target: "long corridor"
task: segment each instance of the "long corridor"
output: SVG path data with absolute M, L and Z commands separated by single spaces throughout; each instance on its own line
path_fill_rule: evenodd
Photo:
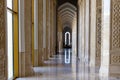
M 0 0 L 0 80 L 120 80 L 120 0 Z
M 35 75 L 35 76 L 19 78 L 15 80 L 120 80 L 120 78 L 110 77 L 99 77 L 99 75 L 98 68 L 94 69 L 96 68 L 91 68 L 89 67 L 89 63 L 87 62 L 81 62 L 80 59 L 77 59 L 71 55 L 74 55 L 74 53 L 72 53 L 71 49 L 64 49 L 63 52 L 57 55 L 55 55 L 51 58 L 49 60 L 45 61 L 44 62 L 45 65 L 41 67 L 34 67 Z

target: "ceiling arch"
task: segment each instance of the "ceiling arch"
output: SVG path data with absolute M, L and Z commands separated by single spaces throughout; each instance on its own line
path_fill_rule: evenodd
M 71 3 L 72 4 L 77 7 L 77 4 L 78 0 L 57 0 L 57 3 L 58 7 L 67 2 Z
M 75 6 L 72 4 L 68 2 L 65 3 L 58 7 L 58 15 L 60 18 L 63 25 L 67 24 L 68 25 L 72 25 L 74 18 L 76 18 L 77 9 L 76 6 Z

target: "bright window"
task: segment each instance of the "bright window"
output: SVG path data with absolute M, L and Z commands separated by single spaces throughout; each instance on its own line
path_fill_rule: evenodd
M 12 9 L 12 0 L 7 0 L 7 7 L 11 9 Z
M 66 32 L 65 35 L 65 45 L 70 45 L 70 32 Z
M 12 0 L 7 0 L 7 9 L 8 7 L 7 14 L 7 47 L 8 51 L 7 49 L 8 53 L 7 51 L 8 55 L 8 80 L 12 79 L 13 77 L 13 18 L 11 10 L 12 10 Z

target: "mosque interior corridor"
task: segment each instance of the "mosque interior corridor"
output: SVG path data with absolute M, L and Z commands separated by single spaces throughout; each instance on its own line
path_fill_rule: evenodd
M 120 80 L 120 0 L 0 0 L 0 80 Z

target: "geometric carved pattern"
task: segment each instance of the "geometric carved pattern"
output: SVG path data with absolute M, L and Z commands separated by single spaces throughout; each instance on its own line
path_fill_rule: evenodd
M 111 28 L 112 32 L 112 49 L 120 48 L 120 0 L 112 0 L 112 30 Z
M 120 55 L 114 55 L 116 54 L 112 55 L 111 56 L 111 64 L 113 64 L 120 65 Z
M 5 1 L 7 0 L 0 0 L 0 80 L 7 80 L 6 77 L 6 59 L 7 61 L 5 54 L 6 56 L 5 51 L 5 27 L 6 29 L 5 24 L 5 17 L 6 19 L 5 14 L 5 8 L 6 10 L 5 5 Z
M 101 15 L 102 17 L 101 6 L 101 0 L 97 0 L 97 3 L 96 8 L 97 6 L 96 13 L 96 17 L 97 15 L 96 20 L 96 41 L 97 39 L 96 44 L 96 57 L 99 57 L 100 59 L 101 49 L 101 22 L 102 18 Z

